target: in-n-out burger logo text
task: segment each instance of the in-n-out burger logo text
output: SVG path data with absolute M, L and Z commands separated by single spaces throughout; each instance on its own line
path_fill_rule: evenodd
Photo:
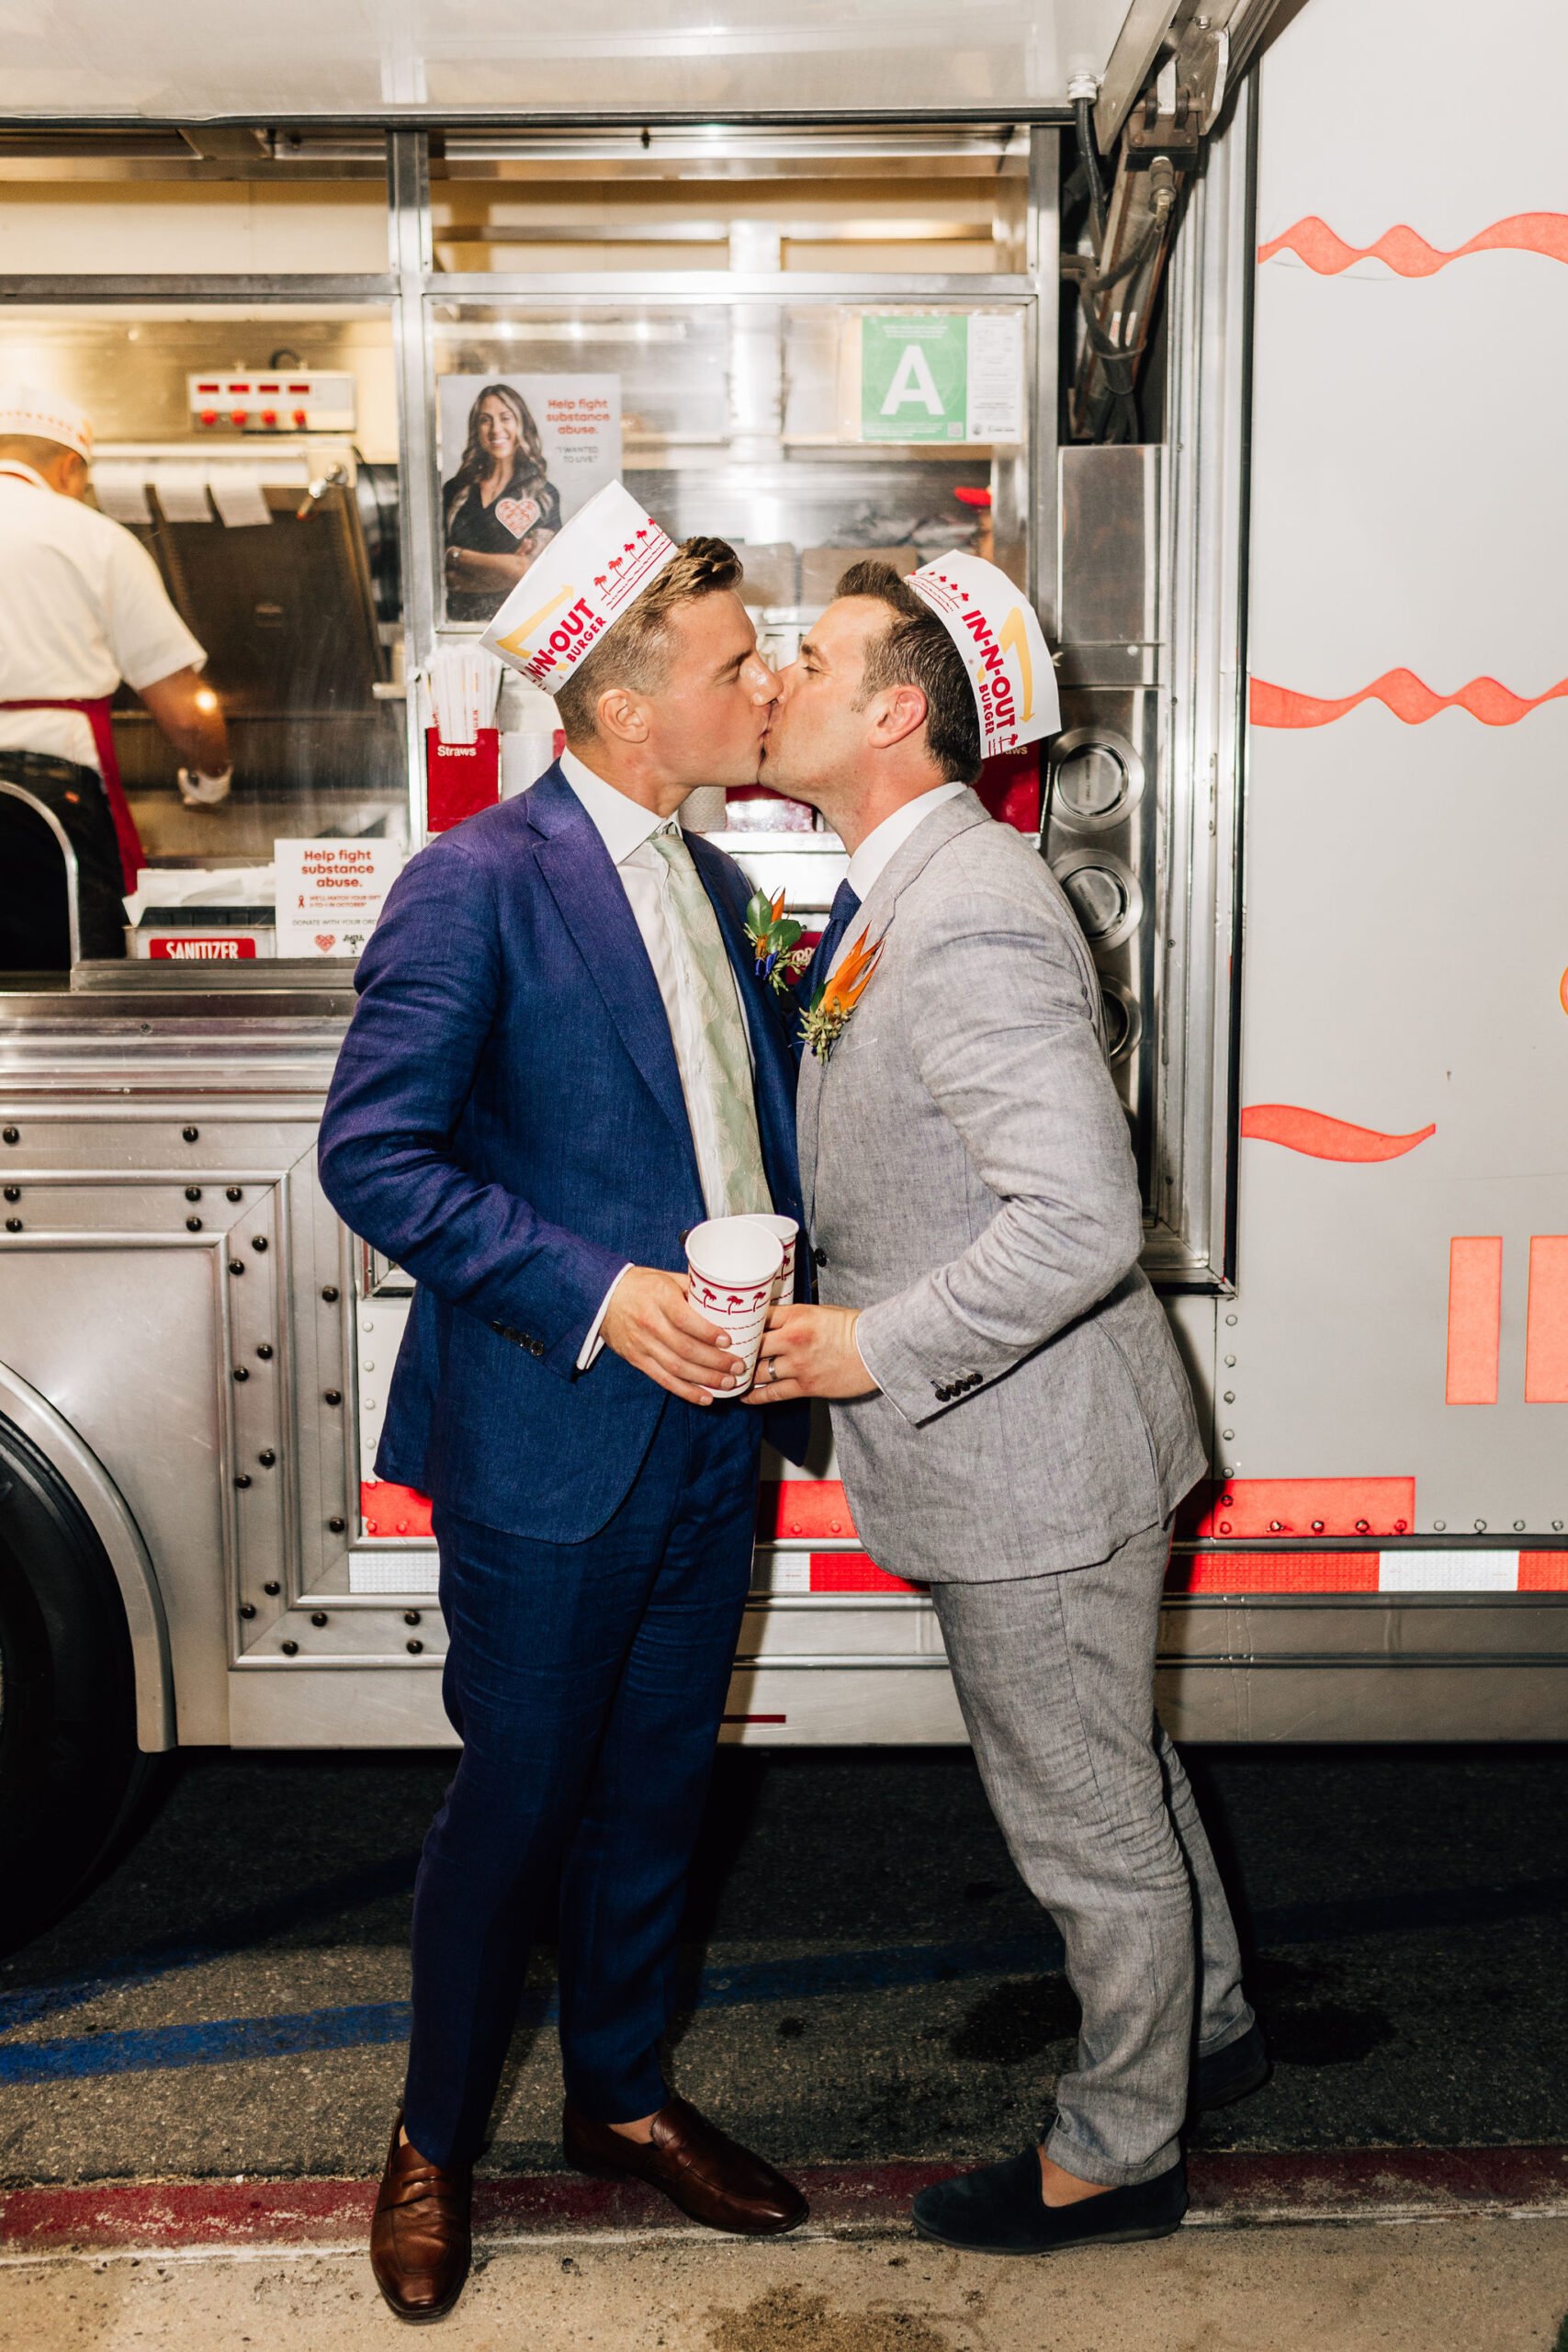
M 514 654 L 524 662 L 524 674 L 536 686 L 567 657 L 575 662 L 606 625 L 604 614 L 596 614 L 589 597 L 577 597 L 562 614 L 543 643 L 530 656 L 529 642 L 550 612 L 575 594 L 569 586 L 545 607 L 495 642 L 498 650 Z
M 982 613 L 971 607 L 960 616 L 975 641 L 979 659 L 976 682 L 983 731 L 988 736 L 1017 728 L 1017 718 L 1011 681 L 1009 677 L 1002 648 Z

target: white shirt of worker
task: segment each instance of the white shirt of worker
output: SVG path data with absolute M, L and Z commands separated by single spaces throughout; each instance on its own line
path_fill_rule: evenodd
M 58 494 L 29 467 L 9 458 L 0 462 L 0 699 L 96 699 L 112 695 L 122 680 L 137 690 L 206 661 L 205 651 L 175 611 L 152 559 L 127 528 L 73 498 Z M 78 712 L 56 710 L 0 711 L 0 750 L 28 750 L 59 757 L 96 771 L 98 763 L 88 719 Z
M 696 1015 L 695 994 L 685 975 L 685 948 L 671 906 L 669 867 L 651 845 L 655 833 L 676 827 L 595 775 L 577 754 L 566 749 L 558 761 L 563 775 L 595 826 L 615 865 L 650 961 L 670 1025 L 707 1214 L 724 1215 L 724 1166 L 712 1106 L 715 1091 L 708 1069 L 706 1047 Z M 600 1351 L 602 1322 L 616 1284 L 611 1284 L 580 1354 L 577 1368 L 586 1370 Z M 750 1057 L 752 1050 L 738 984 L 735 994 Z

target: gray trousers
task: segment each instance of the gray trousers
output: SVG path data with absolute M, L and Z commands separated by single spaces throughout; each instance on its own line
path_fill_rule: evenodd
M 931 1586 L 960 1702 L 987 1795 L 1019 1871 L 1064 1934 L 1066 1974 L 1083 2007 L 1076 2064 L 1060 2077 L 1047 2154 L 1074 2176 L 1112 2187 L 1153 2179 L 1177 2161 L 1193 2049 L 1209 2055 L 1241 2036 L 1253 2020 L 1240 1986 L 1240 1955 L 1228 1906 L 1183 1766 L 1155 1715 L 1153 1680 L 1158 1606 L 1169 1550 L 1169 1528 L 1143 1531 L 1099 1565 L 1026 1578 Z

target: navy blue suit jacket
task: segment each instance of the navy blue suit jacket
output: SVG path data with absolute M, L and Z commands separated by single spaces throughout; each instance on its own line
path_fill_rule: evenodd
M 659 987 L 622 884 L 596 827 L 555 765 L 525 794 L 470 819 L 412 858 L 395 884 L 357 969 L 358 1003 L 342 1048 L 321 1125 L 322 1186 L 347 1225 L 412 1274 L 418 1286 L 391 1385 L 377 1471 L 469 1520 L 549 1542 L 579 1542 L 602 1529 L 629 1490 L 668 1401 L 667 1392 L 607 1349 L 580 1375 L 576 1361 L 610 1283 L 625 1262 L 682 1270 L 682 1233 L 706 1215 L 674 1049 Z M 739 979 L 753 1049 L 759 1130 L 775 1210 L 802 1219 L 795 1137 L 795 1062 L 781 1010 L 756 973 L 742 919 L 750 888 L 731 860 L 694 834 L 687 838 Z M 797 1406 L 764 1415 L 769 1440 L 798 1460 L 805 1452 L 807 1412 Z

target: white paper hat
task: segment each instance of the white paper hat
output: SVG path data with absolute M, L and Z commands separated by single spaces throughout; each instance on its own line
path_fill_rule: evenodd
M 976 700 L 983 758 L 1015 750 L 1059 730 L 1060 710 L 1054 664 L 1035 612 L 1027 598 L 999 568 L 970 554 L 951 552 L 910 574 L 908 584 L 944 623 L 963 656 Z
M 70 448 L 90 463 L 93 447 L 93 429 L 86 413 L 76 403 L 54 392 L 30 386 L 8 383 L 0 386 L 0 435 L 22 435 L 51 440 Z
M 533 685 L 555 694 L 581 661 L 675 556 L 676 546 L 617 481 L 589 500 L 545 548 L 506 600 L 481 641 Z

